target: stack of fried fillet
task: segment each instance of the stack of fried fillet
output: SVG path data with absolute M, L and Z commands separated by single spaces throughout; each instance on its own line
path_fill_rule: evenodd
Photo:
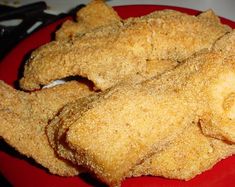
M 191 16 L 177 11 L 169 10 L 157 11 L 143 17 L 121 20 L 115 11 L 100 0 L 95 0 L 77 13 L 77 21 L 66 21 L 56 35 L 56 40 L 45 45 L 34 51 L 25 66 L 24 75 L 20 81 L 20 85 L 23 90 L 31 91 L 37 89 L 41 90 L 30 92 L 18 91 L 0 81 L 0 136 L 9 144 L 25 155 L 32 158 L 53 173 L 63 176 L 73 176 L 83 172 L 89 172 L 93 174 L 99 179 L 111 186 L 118 186 L 123 179 L 134 176 L 149 175 L 188 180 L 210 168 L 220 160 L 235 153 L 235 31 L 225 25 L 221 24 L 219 18 L 210 10 L 202 13 L 197 16 Z M 57 86 L 39 89 L 55 80 L 68 78 L 73 80 Z M 93 82 L 92 87 L 77 77 L 84 77 Z

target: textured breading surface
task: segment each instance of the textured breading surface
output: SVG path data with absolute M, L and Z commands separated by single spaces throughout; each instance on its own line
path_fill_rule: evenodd
M 99 27 L 104 26 L 118 22 L 121 20 L 117 13 L 113 10 L 113 8 L 109 6 L 102 0 L 93 0 L 83 8 L 77 12 L 76 21 L 76 22 L 68 20 L 64 22 L 60 29 L 56 32 L 56 40 L 72 39 L 72 38 L 77 36 L 78 35 L 83 34 L 93 29 L 95 29 Z
M 63 116 L 70 114 L 69 115 L 73 116 L 73 118 L 71 118 L 71 123 L 75 117 L 76 118 L 75 116 L 79 116 L 80 113 L 84 112 L 84 106 L 88 103 L 95 99 L 97 97 L 95 94 L 93 95 L 89 97 L 84 97 L 76 101 L 74 101 L 75 103 L 74 104 L 70 103 L 68 105 L 64 106 L 60 113 L 51 120 L 46 129 L 46 131 L 50 144 L 60 157 L 61 157 L 72 162 L 72 163 L 76 164 L 76 161 L 74 157 L 74 152 L 68 146 L 66 142 L 66 133 L 71 124 L 67 118 L 67 123 L 63 123 Z M 75 110 L 70 106 L 72 105 L 76 104 L 75 105 L 77 110 Z
M 67 133 L 67 140 L 76 153 L 75 157 L 78 163 L 86 166 L 102 180 L 109 184 L 114 185 L 119 183 L 128 173 L 134 166 L 166 146 L 168 142 L 173 140 L 175 136 L 189 126 L 193 121 L 197 122 L 198 118 L 202 118 L 206 120 L 207 114 L 214 113 L 220 116 L 217 112 L 217 108 L 211 107 L 211 101 L 215 87 L 219 87 L 226 83 L 232 83 L 233 79 L 224 79 L 229 75 L 235 78 L 235 58 L 219 52 L 203 52 L 189 59 L 183 64 L 157 78 L 135 85 L 124 85 L 114 88 L 100 95 L 99 98 L 87 104 L 85 111 L 76 116 L 70 114 L 62 116 L 64 123 L 73 123 Z M 213 98 L 217 100 L 226 100 L 226 96 L 219 98 Z M 72 104 L 71 109 L 76 111 L 77 106 Z M 215 123 L 222 123 L 215 118 Z M 235 89 L 234 83 L 230 89 Z
M 89 85 L 74 81 L 57 86 L 29 93 L 18 91 L 0 81 L 0 137 L 21 153 L 32 158 L 53 173 L 63 176 L 73 176 L 85 171 L 93 174 L 102 181 L 111 186 L 118 186 L 127 177 L 147 175 L 160 176 L 168 178 L 188 180 L 210 168 L 222 159 L 235 153 L 235 33 L 230 27 L 221 24 L 219 18 L 210 10 L 202 13 L 197 16 L 192 16 L 172 10 L 157 11 L 143 17 L 121 20 L 115 11 L 101 0 L 94 0 L 77 13 L 77 22 L 66 21 L 56 35 L 56 40 L 37 49 L 32 55 L 25 67 L 24 77 L 20 80 L 20 86 L 25 90 L 33 90 L 45 85 L 56 79 L 85 77 L 94 82 L 95 90 L 100 88 L 101 92 L 95 92 L 89 89 Z
M 175 179 L 188 180 L 192 178 L 206 170 L 212 168 L 216 163 L 222 159 L 227 157 L 235 153 L 235 144 L 231 145 L 219 140 L 212 138 L 206 137 L 201 131 L 201 130 L 197 124 L 193 124 L 187 129 L 178 137 L 164 150 L 157 154 L 152 155 L 150 158 L 146 159 L 143 163 L 136 166 L 130 174 L 130 176 L 140 176 L 145 175 L 162 176 L 168 178 Z
M 235 50 L 235 31 L 233 28 L 233 30 L 222 37 L 218 40 L 216 42 L 214 46 L 213 45 L 213 50 L 218 51 L 223 51 L 223 52 L 228 54 L 229 55 L 234 54 Z
M 235 83 L 235 75 L 231 73 L 224 77 L 222 81 L 218 80 L 219 86 L 214 87 L 213 95 L 212 96 L 210 102 L 211 107 L 216 108 L 217 110 L 209 114 L 210 116 L 209 121 L 205 120 L 201 120 L 202 129 L 204 133 L 213 137 L 221 139 L 235 143 L 235 91 L 234 87 Z M 213 50 L 224 53 L 228 56 L 233 56 L 234 58 L 235 52 L 235 30 L 234 32 L 229 33 L 216 42 L 215 47 L 214 45 Z M 225 98 L 224 100 L 220 98 Z
M 62 110 L 59 116 L 57 116 L 51 121 L 47 127 L 47 134 L 49 138 L 50 143 L 57 153 L 63 158 L 71 161 L 74 163 L 76 163 L 73 152 L 68 146 L 65 140 L 66 133 L 71 124 L 69 123 L 63 123 L 62 117 L 60 116 L 64 116 L 69 109 L 69 113 L 74 113 L 71 115 L 79 115 L 80 112 L 84 105 L 85 105 L 89 102 L 95 98 L 95 96 L 92 97 L 84 98 L 83 98 L 78 101 L 76 101 L 76 106 L 80 108 L 80 109 L 76 108 L 76 112 L 72 111 L 70 106 L 65 106 Z M 164 60 L 151 60 L 147 62 L 147 68 L 145 72 L 143 72 L 137 76 L 133 79 L 129 80 L 129 83 L 138 82 L 140 82 L 146 80 L 151 77 L 160 75 L 168 70 L 172 69 L 178 65 L 178 63 L 176 62 Z
M 97 88 L 104 90 L 116 84 L 121 80 L 145 71 L 147 60 L 156 59 L 164 60 L 182 61 L 201 49 L 210 48 L 214 41 L 230 30 L 227 26 L 222 25 L 217 17 L 210 11 L 203 13 L 198 16 L 190 16 L 186 14 L 171 10 L 158 11 L 146 16 L 138 18 L 131 18 L 119 24 L 115 24 L 92 31 L 68 41 L 55 41 L 45 45 L 34 51 L 31 57 L 25 67 L 24 76 L 20 82 L 21 87 L 26 90 L 32 90 L 48 83 L 56 79 L 60 79 L 69 76 L 79 75 L 87 78 L 93 82 Z
M 49 144 L 45 131 L 45 128 L 48 122 L 58 111 L 64 105 L 74 100 L 87 95 L 91 93 L 91 92 L 87 86 L 77 82 L 72 82 L 57 86 L 53 88 L 44 89 L 40 91 L 29 93 L 18 91 L 5 84 L 4 82 L 0 81 L 0 137 L 4 139 L 7 143 L 26 156 L 32 158 L 46 168 L 52 173 L 64 176 L 68 176 L 77 175 L 79 172 L 79 168 L 73 166 L 68 162 L 59 158 Z

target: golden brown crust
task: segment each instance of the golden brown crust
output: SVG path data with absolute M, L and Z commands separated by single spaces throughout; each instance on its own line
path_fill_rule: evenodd
M 84 24 L 75 22 L 71 20 L 66 20 L 61 26 L 59 29 L 59 30 L 56 31 L 55 40 L 59 41 L 60 40 L 67 40 L 71 39 L 77 35 L 85 33 L 87 28 L 86 28 Z
M 68 160 L 74 164 L 76 164 L 77 163 L 74 157 L 74 153 L 72 149 L 67 145 L 66 140 L 66 134 L 71 124 L 69 121 L 70 121 L 70 119 L 66 119 L 67 123 L 64 123 L 64 116 L 70 114 L 68 115 L 74 116 L 71 118 L 71 122 L 73 121 L 72 118 L 73 119 L 81 113 L 84 112 L 83 108 L 87 103 L 96 98 L 95 94 L 91 95 L 93 96 L 88 97 L 84 97 L 75 101 L 74 100 L 76 107 L 76 111 L 70 106 L 74 104 L 72 103 L 67 104 L 69 105 L 64 106 L 60 113 L 51 120 L 47 127 L 46 132 L 49 139 L 50 144 L 60 157 L 65 159 Z
M 167 59 L 175 61 L 184 60 L 196 52 L 202 49 L 211 47 L 214 41 L 229 31 L 229 28 L 220 24 L 218 20 L 212 19 L 205 19 L 206 16 L 191 16 L 175 11 L 165 10 L 163 11 L 158 11 L 144 17 L 128 19 L 123 24 L 117 24 L 87 33 L 71 41 L 60 41 L 52 42 L 40 48 L 34 52 L 25 67 L 24 77 L 20 81 L 21 87 L 27 90 L 31 90 L 37 88 L 54 80 L 69 76 L 79 75 L 85 77 L 94 82 L 95 86 L 102 90 L 106 89 L 116 84 L 121 80 L 127 77 L 133 76 L 146 70 L 146 61 L 149 59 Z
M 228 55 L 232 53 L 233 55 L 235 51 L 235 30 L 232 30 L 232 32 L 230 32 L 225 35 L 218 40 L 213 47 L 213 50 L 217 51 L 221 51 L 228 54 Z
M 109 184 L 118 184 L 134 166 L 166 146 L 168 142 L 173 140 L 177 134 L 181 132 L 190 125 L 193 121 L 197 122 L 206 113 L 214 113 L 220 116 L 220 114 L 216 113 L 218 108 L 211 107 L 214 88 L 220 86 L 226 82 L 230 84 L 233 79 L 224 79 L 228 74 L 235 78 L 235 58 L 219 52 L 207 52 L 205 51 L 189 59 L 183 64 L 178 66 L 173 70 L 167 72 L 158 78 L 154 78 L 146 82 L 135 85 L 123 85 L 112 89 L 106 93 L 101 94 L 99 98 L 88 104 L 83 108 L 88 108 L 87 111 L 75 117 L 68 115 L 63 116 L 63 122 L 66 123 L 66 119 L 73 123 L 68 132 L 67 139 L 71 147 L 75 150 L 77 162 L 86 166 L 102 180 Z M 222 121 L 215 121 L 216 124 Z M 216 116 L 212 119 L 216 120 Z M 232 88 L 235 88 L 233 83 Z
M 189 180 L 204 171 L 209 169 L 213 166 L 219 161 L 235 153 L 235 145 L 228 144 L 222 141 L 212 138 L 205 136 L 197 124 L 193 124 L 187 129 L 178 137 L 164 150 L 157 154 L 152 155 L 151 157 L 143 161 L 143 163 L 136 166 L 130 174 L 130 176 L 138 176 L 147 175 L 158 176 L 162 176 L 166 178 L 174 179 Z
M 228 76 L 221 77 L 220 81 L 219 79 L 214 81 L 218 84 L 212 88 L 208 88 L 208 93 L 209 91 L 211 95 L 210 102 L 211 108 L 217 108 L 212 112 L 205 115 L 210 116 L 209 120 L 202 119 L 201 122 L 202 129 L 205 134 L 216 138 L 228 141 L 235 143 L 235 89 L 232 87 L 235 83 L 235 79 L 234 74 L 230 73 L 226 75 Z M 219 52 L 226 54 L 228 58 L 233 58 L 235 54 L 235 33 L 233 29 L 233 32 L 227 34 L 216 42 L 214 46 L 213 45 L 213 50 Z
M 91 30 L 104 26 L 118 22 L 121 20 L 117 13 L 113 10 L 113 8 L 109 6 L 102 0 L 93 0 L 83 8 L 77 12 L 76 20 L 78 21 L 74 22 L 69 20 L 63 23 L 61 27 L 56 33 L 56 40 L 72 39 L 72 38 L 77 36 L 78 35 L 83 34 Z
M 98 27 L 107 25 L 120 21 L 121 19 L 117 13 L 118 12 L 115 12 L 113 8 L 106 4 L 104 0 L 93 0 L 84 8 L 77 12 L 77 21 L 82 21 L 86 23 L 90 29 L 90 30 L 95 27 Z
M 0 81 L 0 137 L 20 152 L 40 163 L 52 173 L 64 176 L 72 176 L 84 171 L 84 167 L 104 182 L 110 185 L 119 185 L 124 178 L 130 176 L 153 175 L 188 180 L 210 168 L 217 162 L 235 152 L 235 50 L 234 46 L 235 40 L 234 34 L 229 27 L 221 24 L 219 18 L 210 10 L 204 12 L 197 16 L 192 16 L 172 10 L 157 11 L 145 16 L 121 21 L 116 12 L 100 0 L 95 0 L 77 13 L 77 22 L 66 21 L 56 35 L 57 40 L 41 47 L 34 52 L 25 67 L 24 77 L 20 81 L 21 87 L 26 90 L 33 90 L 51 82 L 68 76 L 83 76 L 94 82 L 95 86 L 104 92 L 96 93 L 89 90 L 88 86 L 77 82 L 71 82 L 58 86 L 31 93 L 19 92 Z M 228 141 L 232 144 L 221 141 L 220 139 Z
M 81 110 L 83 107 L 85 105 L 96 97 L 95 94 L 93 97 L 83 98 L 78 101 L 76 101 L 76 106 L 79 107 L 80 109 L 77 108 L 75 113 L 71 108 L 70 105 L 64 107 L 60 113 L 59 116 L 57 116 L 51 121 L 47 127 L 47 134 L 52 147 L 56 151 L 59 156 L 67 160 L 69 160 L 73 163 L 77 163 L 74 157 L 74 153 L 68 146 L 65 140 L 67 131 L 69 128 L 71 124 L 69 123 L 64 123 L 62 119 L 63 119 L 63 117 L 68 111 L 73 113 L 73 115 L 79 115 L 79 113 L 83 111 Z M 163 60 L 158 60 L 154 59 L 156 60 L 149 60 L 147 63 L 147 67 L 146 71 L 143 72 L 134 78 L 129 80 L 124 80 L 130 83 L 135 83 L 143 81 L 155 76 L 159 76 L 160 75 L 168 70 L 175 68 L 178 64 L 179 63 L 171 61 Z
M 49 144 L 45 132 L 45 128 L 48 122 L 58 111 L 61 107 L 77 98 L 90 94 L 91 92 L 87 86 L 77 82 L 72 82 L 39 91 L 28 93 L 18 91 L 12 88 L 1 81 L 0 84 L 0 122 L 1 120 L 0 129 L 0 136 L 9 144 L 22 154 L 32 158 L 46 168 L 52 173 L 64 176 L 70 176 L 77 175 L 80 170 L 72 165 L 68 162 L 59 158 Z

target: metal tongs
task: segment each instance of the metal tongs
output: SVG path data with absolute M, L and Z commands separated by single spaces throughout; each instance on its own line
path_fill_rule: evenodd
M 8 52 L 21 40 L 33 32 L 44 26 L 49 24 L 63 17 L 70 15 L 80 9 L 83 5 L 79 5 L 79 6 L 70 11 L 70 14 L 64 14 L 54 15 L 43 12 L 47 9 L 47 7 L 46 3 L 41 1 L 16 8 L 8 6 L 2 5 L 0 5 L 0 22 L 8 20 L 19 19 L 23 21 L 19 24 L 15 26 L 1 26 L 0 24 L 0 59 L 2 59 L 5 55 Z M 38 22 L 40 22 L 40 25 L 35 29 L 31 32 L 29 32 L 30 28 L 31 28 Z

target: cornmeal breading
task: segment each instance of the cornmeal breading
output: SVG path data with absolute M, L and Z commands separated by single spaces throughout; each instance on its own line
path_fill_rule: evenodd
M 201 130 L 197 124 L 193 124 L 187 129 L 178 137 L 164 150 L 157 154 L 152 155 L 151 157 L 143 161 L 143 163 L 136 166 L 130 174 L 130 176 L 140 176 L 145 175 L 162 176 L 166 178 L 175 179 L 188 180 L 192 178 L 206 170 L 211 168 L 219 161 L 235 153 L 235 145 L 231 145 L 219 140 L 212 138 L 206 136 L 202 134 Z
M 66 21 L 56 33 L 56 40 L 38 48 L 32 54 L 25 66 L 24 75 L 20 81 L 20 88 L 34 92 L 17 91 L 0 80 L 0 137 L 22 154 L 32 158 L 52 173 L 63 176 L 73 176 L 83 172 L 88 172 L 92 174 L 98 179 L 111 186 L 119 186 L 126 177 L 149 175 L 175 179 L 188 180 L 211 168 L 219 161 L 235 153 L 235 31 L 229 27 L 220 23 L 220 20 L 211 9 L 195 16 L 172 10 L 157 11 L 141 17 L 122 20 L 115 11 L 101 0 L 94 0 L 76 14 L 76 21 Z M 61 81 L 65 84 L 54 86 L 53 80 Z
M 214 88 L 228 84 L 234 89 L 233 79 L 226 79 L 227 76 L 235 77 L 235 58 L 220 52 L 207 52 L 205 51 L 190 58 L 183 64 L 157 78 L 135 85 L 124 85 L 114 88 L 107 92 L 100 95 L 99 98 L 87 104 L 86 108 L 84 113 L 73 116 L 69 114 L 62 117 L 65 124 L 67 119 L 71 125 L 67 133 L 67 139 L 71 147 L 76 152 L 75 157 L 78 163 L 84 165 L 97 175 L 97 177 L 111 185 L 116 185 L 122 180 L 135 165 L 162 149 L 166 148 L 167 143 L 171 141 L 180 133 L 189 126 L 192 122 L 196 122 L 201 118 L 205 120 L 212 116 L 206 114 L 214 113 L 220 116 L 217 112 L 217 108 L 211 107 L 211 103 L 213 96 Z M 223 100 L 227 97 L 213 98 L 219 100 Z M 214 123 L 222 123 L 214 118 Z
M 57 115 L 49 124 L 47 128 L 47 134 L 49 138 L 49 140 L 52 146 L 56 151 L 58 155 L 59 155 L 63 158 L 71 161 L 74 163 L 76 163 L 73 152 L 68 146 L 65 141 L 66 132 L 71 124 L 64 124 L 63 121 L 60 116 L 63 116 L 65 112 L 66 111 L 71 109 L 70 106 L 65 106 L 58 118 Z M 168 70 L 172 69 L 178 65 L 178 63 L 177 62 L 162 60 L 151 60 L 147 62 L 147 67 L 146 71 L 141 73 L 140 75 L 135 77 L 134 80 L 126 80 L 126 81 L 131 83 L 136 82 L 140 82 L 146 80 L 151 77 L 158 76 L 167 71 Z M 91 98 L 90 97 L 86 98 L 83 98 L 76 102 L 77 107 L 81 108 L 92 99 L 93 101 L 96 96 L 95 95 Z M 72 115 L 78 115 L 79 111 L 78 109 L 77 111 Z
M 66 104 L 74 100 L 87 95 L 91 93 L 91 92 L 87 86 L 77 82 L 72 82 L 35 92 L 27 93 L 15 90 L 1 81 L 0 84 L 0 137 L 4 139 L 7 143 L 26 156 L 32 158 L 46 168 L 52 173 L 65 176 L 77 175 L 81 170 L 76 167 L 76 168 L 67 161 L 63 160 L 58 157 L 50 146 L 45 132 L 45 128 L 47 124 L 59 110 L 62 107 Z
M 76 18 L 76 22 L 69 20 L 65 21 L 62 25 L 60 29 L 56 32 L 56 40 L 59 40 L 70 39 L 77 36 L 78 35 L 83 34 L 93 29 L 95 29 L 99 27 L 104 26 L 111 24 L 116 24 L 116 23 L 121 21 L 121 19 L 118 15 L 113 9 L 113 8 L 109 6 L 102 0 L 93 0 L 83 8 L 78 11 L 77 14 Z
M 210 116 L 209 121 L 201 119 L 201 123 L 202 129 L 205 134 L 217 138 L 235 143 L 235 89 L 232 87 L 235 83 L 235 76 L 231 73 L 225 77 L 221 77 L 224 79 L 220 82 L 220 86 L 215 86 L 213 89 L 212 96 L 210 102 L 211 107 L 217 109 L 209 114 Z M 235 30 L 234 32 L 229 33 L 216 42 L 215 47 L 214 45 L 213 50 L 224 53 L 228 56 L 235 56 Z
M 229 55 L 233 54 L 235 51 L 235 30 L 232 30 L 232 31 L 228 33 L 219 39 L 213 47 L 213 50 L 218 51 L 223 51 L 223 52 L 228 54 Z
M 87 78 L 93 82 L 98 89 L 104 90 L 116 84 L 125 78 L 134 76 L 146 70 L 146 64 L 148 60 L 154 59 L 163 60 L 182 61 L 201 49 L 210 48 L 215 41 L 231 29 L 221 24 L 214 14 L 214 18 L 211 11 L 203 13 L 198 16 L 190 16 L 186 14 L 171 10 L 164 10 L 162 11 L 157 11 L 149 15 L 138 18 L 130 18 L 122 23 L 110 25 L 109 26 L 94 30 L 72 40 L 66 41 L 55 41 L 45 45 L 34 51 L 31 57 L 25 67 L 24 76 L 19 83 L 23 89 L 32 90 L 46 84 L 56 79 L 60 79 L 69 76 L 79 75 Z
M 95 93 L 94 95 L 93 95 L 89 97 L 84 97 L 76 101 L 74 101 L 76 105 L 76 111 L 72 110 L 71 107 L 72 103 L 68 104 L 69 105 L 64 106 L 60 113 L 56 116 L 53 119 L 48 125 L 46 131 L 50 143 L 53 148 L 61 158 L 68 160 L 74 164 L 76 164 L 76 161 L 74 157 L 74 152 L 68 146 L 66 142 L 66 133 L 71 124 L 67 121 L 66 125 L 63 121 L 63 117 L 64 115 L 68 115 L 67 113 L 74 117 L 72 119 L 76 116 L 83 112 L 83 106 L 84 106 L 89 102 L 93 100 L 97 97 Z

